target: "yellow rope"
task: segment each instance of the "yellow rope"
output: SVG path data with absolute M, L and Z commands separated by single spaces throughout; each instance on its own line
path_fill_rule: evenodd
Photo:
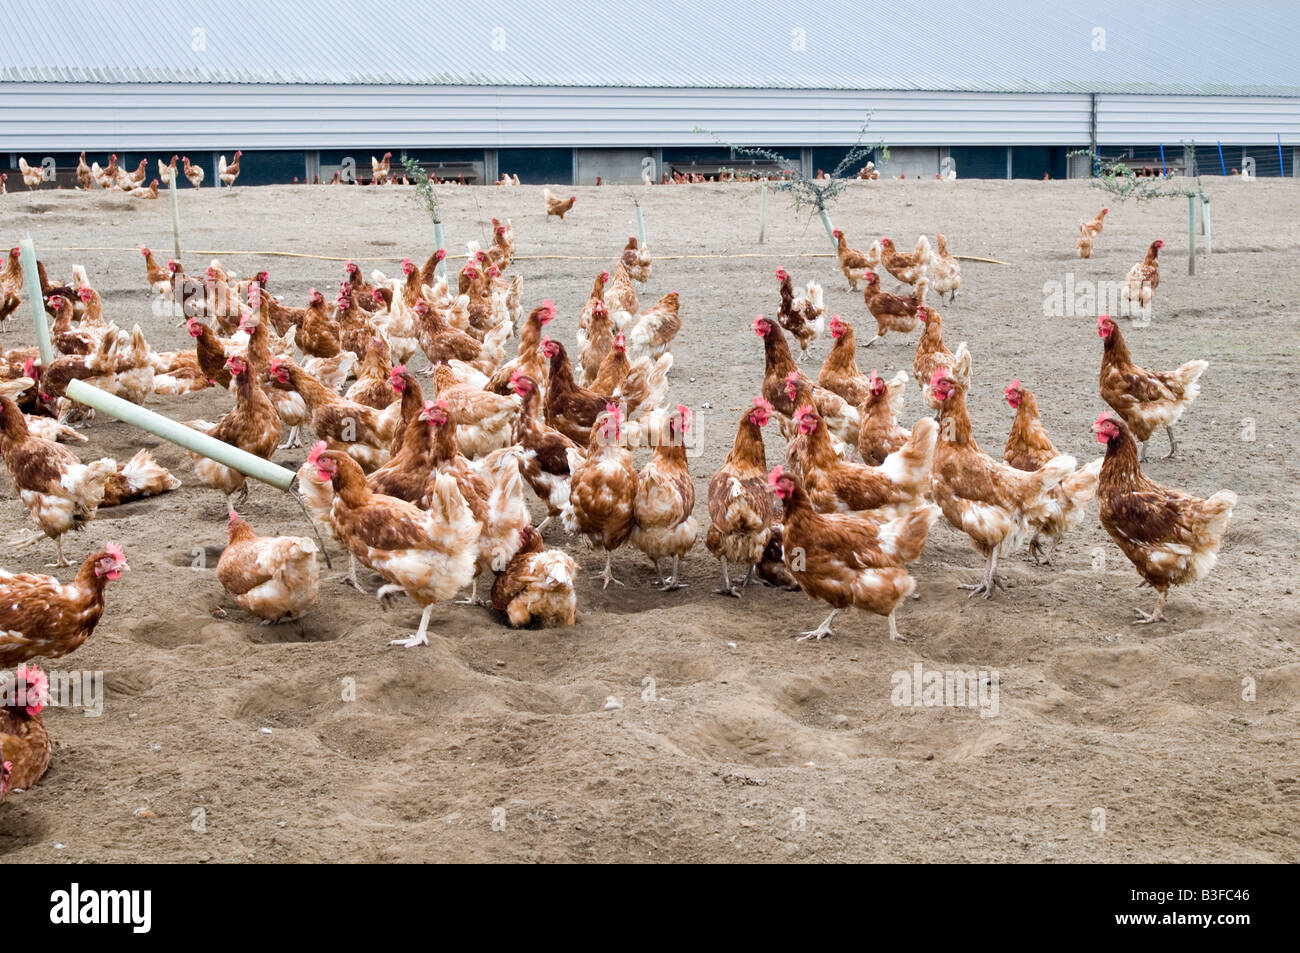
M 386 262 L 402 260 L 395 255 L 380 257 L 356 257 L 334 256 L 271 250 L 229 250 L 187 249 L 188 253 L 195 255 L 225 257 L 233 256 L 280 257 L 341 262 Z M 653 254 L 654 260 L 718 260 L 768 258 L 827 258 L 836 257 L 830 252 L 781 252 L 773 251 L 729 254 Z M 576 255 L 538 254 L 513 256 L 514 261 L 559 260 L 586 261 L 610 261 L 613 255 Z M 138 252 L 138 247 L 125 247 L 69 246 L 58 248 L 49 248 L 44 250 L 64 252 Z M 953 257 L 962 260 L 1006 265 L 1010 263 L 992 259 L 958 255 Z M 449 255 L 446 260 L 466 259 L 468 254 Z

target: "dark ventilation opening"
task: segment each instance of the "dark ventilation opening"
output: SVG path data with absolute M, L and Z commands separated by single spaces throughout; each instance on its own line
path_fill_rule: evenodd
M 948 151 L 955 163 L 958 178 L 989 179 L 1006 179 L 1006 148 L 1001 146 L 952 146 Z
M 526 149 L 498 149 L 498 174 L 517 175 L 523 184 L 571 185 L 573 181 L 573 150 L 566 148 L 548 148 Z

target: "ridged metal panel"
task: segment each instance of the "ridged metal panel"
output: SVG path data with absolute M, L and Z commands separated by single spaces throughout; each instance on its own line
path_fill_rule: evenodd
M 1061 93 L 1112 92 L 1229 95 L 1300 95 L 1300 9 L 1290 0 L 1262 0 L 1230 13 L 1216 0 L 1093 0 L 1080 6 L 1028 0 L 828 0 L 802 9 L 784 0 L 750 0 L 738 5 L 703 5 L 691 0 L 667 0 L 625 9 L 595 0 L 522 3 L 505 0 L 479 7 L 440 2 L 374 11 L 352 0 L 225 0 L 212 4 L 160 7 L 155 0 L 116 0 L 108 7 L 85 0 L 41 0 L 38 15 L 6 17 L 0 36 L 0 82 L 436 85 L 945 90 Z M 1094 30 L 1105 30 L 1105 49 L 1094 49 Z
M 904 145 L 1068 145 L 1088 142 L 1089 97 L 1060 95 L 898 92 L 601 89 L 571 88 L 250 86 L 48 85 L 0 84 L 0 149 L 46 151 L 188 149 L 350 149 L 373 144 L 376 148 L 645 147 L 712 145 L 710 135 L 692 131 L 698 126 L 734 144 L 844 145 L 856 142 L 863 119 L 872 114 L 864 141 Z
M 1101 145 L 1173 144 L 1191 139 L 1202 145 L 1214 144 L 1255 145 L 1274 143 L 1280 133 L 1284 145 L 1300 145 L 1300 98 L 1192 97 L 1114 95 L 1100 97 L 1098 104 L 1098 140 Z

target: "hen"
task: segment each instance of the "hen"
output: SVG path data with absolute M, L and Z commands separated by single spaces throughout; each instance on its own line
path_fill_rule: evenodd
M 678 406 L 661 430 L 651 459 L 638 474 L 630 542 L 654 562 L 659 586 L 665 592 L 685 587 L 679 577 L 679 560 L 692 548 L 698 537 L 698 525 L 692 514 L 695 501 L 694 485 L 687 465 L 686 442 L 693 413 L 683 405 Z M 659 562 L 669 557 L 673 560 L 672 574 L 665 583 Z
M 849 285 L 850 290 L 856 291 L 858 282 L 870 267 L 872 263 L 861 251 L 848 247 L 846 236 L 841 229 L 835 229 L 832 234 L 837 244 L 837 256 L 840 267 Z
M 600 414 L 592 428 L 585 460 L 574 449 L 568 452 L 571 475 L 569 507 L 564 512 L 563 521 L 571 533 L 580 533 L 591 544 L 606 551 L 605 565 L 601 577 L 606 589 L 611 581 L 623 585 L 611 573 L 612 552 L 628 541 L 633 525 L 638 476 L 632 465 L 617 405 L 610 405 L 606 411 Z
M 227 164 L 224 154 L 219 156 L 218 169 L 219 181 L 228 188 L 233 186 L 240 173 L 240 164 L 243 150 L 237 150 L 231 162 Z
M 316 557 L 319 548 L 312 539 L 301 537 L 261 537 L 232 509 L 228 523 L 228 544 L 223 551 L 216 567 L 217 577 L 223 587 L 245 611 L 257 616 L 267 624 L 300 618 L 315 602 L 319 592 L 319 567 Z
M 785 567 L 808 596 L 829 603 L 833 610 L 817 628 L 802 633 L 798 640 L 819 639 L 832 634 L 831 623 L 841 610 L 852 606 L 888 617 L 890 640 L 900 639 L 895 617 L 896 608 L 916 587 L 905 566 L 919 558 L 939 508 L 925 503 L 901 518 L 882 524 L 845 514 L 823 514 L 815 512 L 798 478 L 777 467 L 770 472 L 769 482 L 783 506 L 783 539 Z
M 1123 422 L 1104 410 L 1092 427 L 1099 442 L 1106 444 L 1098 489 L 1101 523 L 1144 580 L 1160 593 L 1154 611 L 1148 614 L 1135 609 L 1140 624 L 1167 621 L 1163 612 L 1170 586 L 1190 583 L 1205 576 L 1213 568 L 1237 498 L 1234 492 L 1224 489 L 1203 500 L 1163 486 L 1145 477 L 1140 468 L 1134 437 Z
M 836 394 L 852 405 L 859 406 L 870 394 L 870 379 L 863 375 L 856 363 L 856 342 L 853 326 L 834 315 L 830 322 L 830 332 L 834 343 L 823 364 L 817 379 L 817 385 Z
M 563 345 L 557 341 L 546 339 L 542 345 L 543 352 L 550 360 L 549 385 L 545 395 L 545 417 L 548 424 L 579 445 L 589 439 L 596 420 L 606 409 L 611 397 L 577 385 L 573 377 L 572 368 Z
M 897 251 L 891 238 L 883 237 L 879 240 L 881 248 L 880 264 L 903 285 L 915 286 L 918 280 L 924 276 L 931 257 L 931 248 L 927 236 L 921 235 L 911 255 Z
M 949 253 L 946 238 L 941 232 L 936 237 L 936 248 L 932 251 L 929 261 L 932 277 L 931 286 L 942 301 L 946 294 L 950 303 L 954 300 L 962 281 L 960 265 L 956 257 Z
M 391 442 L 401 419 L 401 405 L 395 403 L 381 411 L 346 399 L 291 361 L 276 357 L 270 362 L 269 373 L 273 388 L 297 392 L 304 400 L 313 432 L 336 449 L 350 453 L 367 471 L 381 466 L 389 459 Z
M 799 361 L 806 359 L 809 346 L 822 334 L 825 318 L 825 310 L 821 287 L 814 281 L 808 281 L 804 297 L 795 299 L 791 277 L 783 268 L 778 268 L 775 273 L 780 285 L 780 302 L 777 321 L 798 340 L 801 350 Z
M 235 381 L 235 407 L 214 425 L 201 420 L 188 424 L 215 438 L 258 456 L 269 460 L 277 447 L 281 431 L 281 421 L 272 403 L 258 382 L 254 380 L 247 361 L 240 357 L 230 357 L 225 366 Z M 230 497 L 239 490 L 247 497 L 247 482 L 244 474 L 199 454 L 191 452 L 196 472 L 205 483 L 223 492 L 227 498 L 227 510 L 234 509 Z
M 540 531 L 526 526 L 519 531 L 520 544 L 517 552 L 503 571 L 498 573 L 491 589 L 491 606 L 505 614 L 513 627 L 525 626 L 535 619 L 545 624 L 575 625 L 576 619 L 576 595 L 573 587 L 578 565 L 570 556 L 558 550 L 544 550 Z
M 1159 273 L 1158 254 L 1164 243 L 1162 239 L 1157 239 L 1150 245 L 1143 261 L 1135 264 L 1126 276 L 1126 281 L 1120 292 L 1121 300 L 1144 315 L 1149 315 L 1154 294 L 1159 284 Z
M 620 328 L 625 336 L 629 361 L 634 364 L 643 357 L 658 358 L 664 354 L 682 326 L 679 310 L 679 297 L 677 291 L 671 291 L 660 299 L 654 306 L 634 317 L 629 317 Z
M 532 378 L 517 371 L 512 380 L 515 391 L 522 401 L 513 427 L 512 440 L 522 449 L 521 470 L 523 476 L 546 507 L 548 515 L 538 528 L 539 533 L 551 518 L 562 514 L 570 502 L 570 450 L 581 460 L 585 451 L 582 447 L 559 431 L 548 427 L 539 419 L 540 401 L 537 387 Z
M 990 598 L 1001 582 L 995 577 L 998 558 L 1015 553 L 1030 535 L 1031 521 L 1044 517 L 1050 507 L 1052 490 L 1076 468 L 1073 456 L 1057 456 L 1032 473 L 1023 472 L 985 455 L 973 437 L 965 399 L 966 383 L 946 368 L 935 369 L 930 386 L 940 406 L 938 444 L 935 451 L 931 480 L 933 496 L 951 525 L 968 536 L 976 550 L 987 559 L 982 582 L 962 587 Z
M 752 578 L 770 540 L 775 513 L 772 497 L 766 484 L 766 462 L 762 428 L 770 421 L 771 405 L 765 398 L 757 397 L 741 418 L 732 448 L 726 460 L 709 482 L 708 497 L 710 526 L 706 536 L 706 547 L 721 562 L 722 584 L 714 592 L 739 598 Z M 749 567 L 738 587 L 729 578 L 729 564 Z
M 627 268 L 629 274 L 634 281 L 644 284 L 648 282 L 651 271 L 651 260 L 648 248 L 640 244 L 636 236 L 630 236 L 619 261 Z
M 571 210 L 576 200 L 576 196 L 571 196 L 567 199 L 561 199 L 553 195 L 548 187 L 544 191 L 547 220 L 552 216 L 558 217 L 562 221 L 565 214 Z
M 859 407 L 862 420 L 857 443 L 859 452 L 865 462 L 879 467 L 889 455 L 904 445 L 911 433 L 897 424 L 897 417 L 902 411 L 905 401 L 905 386 L 908 378 L 906 372 L 901 370 L 887 383 L 873 370 L 868 382 L 869 395 Z
M 1119 414 L 1142 445 L 1141 460 L 1146 461 L 1146 444 L 1155 430 L 1164 427 L 1171 445 L 1166 459 L 1173 457 L 1178 449 L 1172 428 L 1179 420 L 1187 407 L 1199 394 L 1198 379 L 1209 366 L 1205 360 L 1193 360 L 1170 372 L 1162 373 L 1150 371 L 1133 363 L 1122 334 L 1108 314 L 1098 317 L 1098 332 L 1104 344 L 1100 375 L 1100 393 L 1105 402 Z
M 14 485 L 41 532 L 19 541 L 17 545 L 31 545 L 44 535 L 56 540 L 57 560 L 53 565 L 61 567 L 71 564 L 63 555 L 62 536 L 68 531 L 82 528 L 83 524 L 92 519 L 103 500 L 107 483 L 117 473 L 117 464 L 109 457 L 85 465 L 69 448 L 33 435 L 29 431 L 23 413 L 11 398 L 0 395 L 0 450 Z
M 467 457 L 474 459 L 485 456 L 493 451 L 510 445 L 513 426 L 521 401 L 517 394 L 501 395 L 458 380 L 452 368 L 446 365 L 439 365 L 433 371 L 438 398 L 446 400 L 452 417 L 456 421 L 459 445 Z
M 330 516 L 336 534 L 353 557 L 389 581 L 376 594 L 381 603 L 403 590 L 423 611 L 416 635 L 389 643 L 410 647 L 428 644 L 427 630 L 434 603 L 447 600 L 470 583 L 476 573 L 480 528 L 451 475 L 436 474 L 427 511 L 399 499 L 374 494 L 367 488 L 361 467 L 347 454 L 315 445 L 309 463 L 316 468 L 318 480 L 330 483 L 334 493 Z
M 111 541 L 104 549 L 87 557 L 72 583 L 65 585 L 52 576 L 25 573 L 15 574 L 0 570 L 0 666 L 10 667 L 35 657 L 56 658 L 66 655 L 81 646 L 97 626 L 104 610 L 104 588 L 107 581 L 117 580 L 128 567 L 122 548 Z
M 921 310 L 924 306 L 929 279 L 923 276 L 917 280 L 914 294 L 904 297 L 881 290 L 878 274 L 869 270 L 864 273 L 864 302 L 877 323 L 877 335 L 865 346 L 871 346 L 889 331 L 906 334 L 916 329 L 922 321 Z
M 765 369 L 761 395 L 769 401 L 780 417 L 781 429 L 788 439 L 793 433 L 792 419 L 797 408 L 790 391 L 791 378 L 810 387 L 812 404 L 839 440 L 848 444 L 856 441 L 861 421 L 857 410 L 837 394 L 815 385 L 799 373 L 782 331 L 771 321 L 758 314 L 753 323 L 753 330 L 763 340 L 765 355 Z
M 35 666 L 19 665 L 14 678 L 0 685 L 0 759 L 3 763 L 4 774 L 0 781 L 0 800 L 10 789 L 28 790 L 43 776 L 51 760 L 52 744 L 41 715 L 43 709 L 49 702 L 49 680 L 45 672 Z
M 939 401 L 933 393 L 932 382 L 935 370 L 943 368 L 951 371 L 969 387 L 970 355 L 965 341 L 960 343 L 955 354 L 949 352 L 943 340 L 942 317 L 934 308 L 918 308 L 917 317 L 926 325 L 918 342 L 913 365 L 915 378 L 927 405 L 932 409 L 939 410 Z
M 1051 564 L 1058 544 L 1063 535 L 1082 521 L 1087 503 L 1095 496 L 1102 459 L 1098 459 L 1067 476 L 1052 492 L 1051 503 L 1044 515 L 1031 523 L 1034 534 L 1029 543 L 1030 557 L 1036 562 Z M 1004 460 L 1016 469 L 1031 472 L 1038 470 L 1058 454 L 1039 418 L 1036 400 L 1032 392 L 1014 379 L 1004 392 L 1009 405 L 1016 413 L 1004 452 Z M 1043 554 L 1042 536 L 1050 540 L 1050 548 Z

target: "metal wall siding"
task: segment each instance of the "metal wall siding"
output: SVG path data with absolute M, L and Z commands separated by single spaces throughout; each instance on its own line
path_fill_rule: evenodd
M 1300 145 L 1300 98 L 1194 97 L 1112 95 L 1098 98 L 1098 139 L 1100 145 L 1171 144 L 1186 140 L 1207 144 L 1219 141 L 1224 144 L 1251 145 L 1274 142 L 1280 133 L 1284 145 Z
M 0 114 L 0 151 L 45 151 L 185 149 L 326 149 L 374 146 L 498 148 L 564 146 L 629 147 L 707 145 L 709 136 L 691 131 L 698 126 L 736 144 L 844 145 L 856 141 L 863 118 L 872 113 L 865 139 L 902 145 L 1081 144 L 1088 142 L 1088 96 L 1074 95 L 898 92 L 602 89 L 574 88 L 252 86 L 243 84 L 189 86 L 0 84 L 6 107 Z

